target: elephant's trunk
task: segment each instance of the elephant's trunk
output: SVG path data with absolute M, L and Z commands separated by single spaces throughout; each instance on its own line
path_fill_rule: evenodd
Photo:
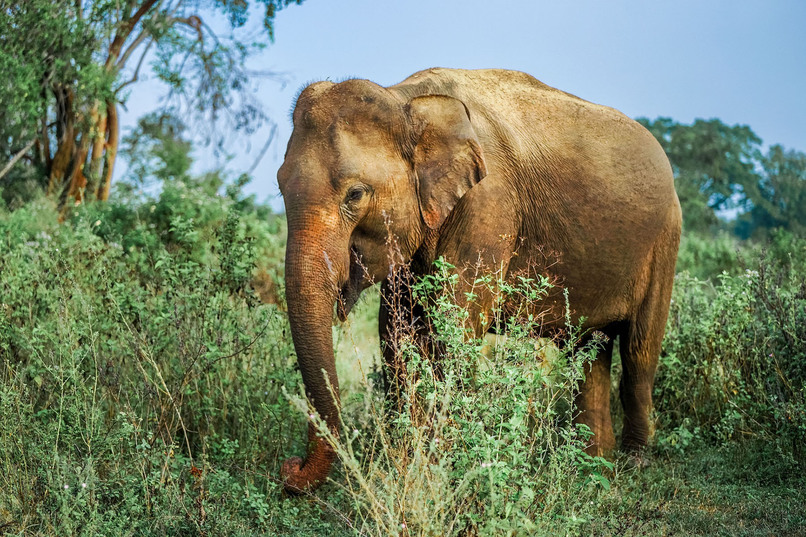
M 327 233 L 313 233 L 309 230 L 317 226 L 293 226 L 289 221 L 289 237 L 286 256 L 286 292 L 290 325 L 299 366 L 308 398 L 320 416 L 334 434 L 338 434 L 339 415 L 338 382 L 335 366 L 332 335 L 333 308 L 338 295 L 337 290 L 345 272 L 346 245 L 341 254 L 331 241 L 322 239 Z M 318 435 L 315 427 L 309 423 L 308 436 L 308 452 L 305 460 L 297 457 L 286 460 L 281 469 L 287 491 L 297 492 L 316 487 L 324 481 L 336 456 L 332 447 Z

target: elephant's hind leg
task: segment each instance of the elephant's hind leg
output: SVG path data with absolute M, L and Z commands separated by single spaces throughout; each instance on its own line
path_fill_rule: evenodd
M 652 429 L 649 417 L 652 407 L 652 390 L 667 319 L 674 276 L 674 260 L 668 262 L 655 264 L 649 286 L 643 302 L 638 309 L 636 316 L 628 322 L 620 337 L 620 344 L 623 371 L 620 386 L 620 398 L 624 412 L 624 422 L 622 438 L 622 448 L 627 451 L 639 450 L 647 445 Z
M 584 424 L 592 431 L 593 435 L 586 448 L 587 453 L 594 456 L 601 456 L 613 451 L 615 447 L 615 441 L 611 417 L 610 396 L 611 367 L 613 346 L 613 341 L 610 337 L 599 350 L 595 361 L 585 365 L 585 380 L 579 385 L 579 392 L 575 399 L 575 412 L 574 422 Z

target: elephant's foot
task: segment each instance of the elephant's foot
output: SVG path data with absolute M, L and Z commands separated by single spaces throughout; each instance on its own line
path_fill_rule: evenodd
M 648 446 L 649 439 L 653 432 L 647 411 L 642 413 L 625 414 L 624 425 L 622 434 L 621 449 L 626 452 L 631 453 L 640 453 Z
M 622 451 L 619 457 L 619 460 L 625 468 L 643 469 L 649 467 L 651 463 L 651 455 L 647 449 L 639 449 L 641 450 Z
M 643 416 L 633 417 L 625 416 L 624 427 L 622 434 L 621 449 L 626 459 L 626 463 L 630 467 L 641 469 L 649 466 L 651 456 L 648 447 L 648 441 L 653 431 L 648 417 Z

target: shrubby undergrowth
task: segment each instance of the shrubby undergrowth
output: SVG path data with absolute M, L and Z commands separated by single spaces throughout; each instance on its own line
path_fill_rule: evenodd
M 716 281 L 723 272 L 732 275 L 743 274 L 748 267 L 757 265 L 763 260 L 767 264 L 771 263 L 801 275 L 806 268 L 806 239 L 800 238 L 785 230 L 778 229 L 770 232 L 769 240 L 758 242 L 741 241 L 725 232 L 719 232 L 711 236 L 701 235 L 694 233 L 684 234 L 681 241 L 676 268 L 676 272 L 686 272 L 691 276 L 704 280 L 710 279 Z
M 664 449 L 680 450 L 697 440 L 725 443 L 745 439 L 762 439 L 776 454 L 779 463 L 789 465 L 793 471 L 806 464 L 806 312 L 806 265 L 770 259 L 764 251 L 755 263 L 736 276 L 724 272 L 712 280 L 701 280 L 684 272 L 677 275 L 667 331 L 655 392 L 659 426 L 658 445 Z M 792 241 L 793 250 L 802 249 L 806 241 Z
M 578 527 L 594 517 L 593 500 L 600 490 L 609 488 L 613 465 L 604 459 L 587 455 L 583 450 L 591 431 L 573 424 L 572 397 L 583 374 L 583 365 L 594 358 L 600 341 L 596 339 L 586 345 L 570 345 L 561 350 L 534 336 L 540 333 L 540 318 L 513 313 L 509 321 L 501 321 L 508 335 L 491 343 L 484 339 L 468 338 L 463 327 L 469 313 L 452 302 L 458 277 L 445 262 L 438 262 L 435 274 L 422 279 L 412 288 L 416 300 L 433 320 L 434 337 L 445 353 L 437 363 L 427 358 L 415 327 L 399 319 L 393 328 L 400 342 L 396 359 L 401 365 L 386 401 L 374 396 L 365 378 L 363 390 L 346 398 L 341 433 L 336 437 L 319 421 L 319 430 L 335 445 L 343 466 L 337 482 L 354 509 L 354 518 L 361 535 L 525 535 L 562 533 Z M 547 280 L 522 278 L 510 285 L 487 278 L 479 278 L 476 291 L 493 286 L 496 294 L 494 316 L 501 320 L 503 306 L 512 299 L 539 300 L 551 287 Z M 568 323 L 569 341 L 580 342 L 582 334 Z M 294 400 L 301 411 L 310 411 L 303 399 Z
M 438 342 L 448 351 L 440 364 L 425 359 L 416 336 L 400 326 L 405 373 L 392 398 L 384 398 L 376 371 L 377 345 L 363 341 L 376 331 L 371 308 L 360 308 L 337 334 L 358 333 L 362 341 L 337 347 L 342 386 L 343 428 L 333 441 L 341 457 L 329 481 L 312 496 L 287 497 L 276 477 L 285 457 L 303 453 L 307 413 L 284 310 L 282 275 L 284 220 L 241 194 L 239 182 L 220 195 L 222 185 L 215 176 L 166 183 L 155 197 L 120 191 L 113 202 L 76 208 L 61 225 L 48 201 L 40 200 L 13 211 L 0 209 L 0 532 L 24 535 L 331 535 L 448 535 L 671 534 L 687 524 L 675 518 L 663 523 L 664 510 L 684 484 L 663 469 L 704 453 L 745 451 L 742 461 L 765 469 L 747 472 L 747 479 L 802 490 L 806 439 L 806 331 L 806 241 L 779 232 L 765 248 L 692 239 L 684 242 L 655 392 L 657 434 L 646 455 L 651 471 L 589 457 L 581 451 L 587 433 L 573 426 L 570 401 L 583 364 L 594 349 L 558 350 L 537 337 L 540 319 L 508 325 L 508 338 L 468 341 L 461 328 L 467 314 L 450 302 L 452 280 L 445 266 L 416 287 L 423 306 L 432 309 Z M 524 280 L 499 288 L 502 305 L 508 296 L 539 298 L 549 284 L 541 280 Z M 714 528 L 691 514 L 692 523 L 708 534 Z M 662 497 L 651 506 L 647 490 Z M 787 528 L 804 522 L 794 517 Z
M 299 385 L 285 316 L 277 304 L 262 304 L 251 287 L 257 263 L 264 277 L 280 281 L 284 222 L 231 191 L 232 196 L 217 196 L 214 189 L 178 182 L 166 185 L 157 198 L 83 206 L 60 225 L 48 201 L 40 201 L 0 216 L 0 528 L 21 534 L 102 535 L 231 534 L 298 530 L 294 506 L 278 510 L 280 484 L 273 477 L 286 451 L 301 450 L 302 424 L 281 394 L 281 387 L 296 392 Z M 270 301 L 283 302 L 279 283 L 269 294 Z M 310 527 L 319 519 L 314 511 Z

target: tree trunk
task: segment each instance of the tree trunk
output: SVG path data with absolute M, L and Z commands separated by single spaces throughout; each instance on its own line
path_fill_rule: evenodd
M 87 174 L 87 185 L 84 194 L 92 199 L 96 197 L 97 191 L 100 183 L 104 160 L 103 160 L 106 143 L 107 119 L 106 112 L 99 113 L 97 103 L 94 109 L 95 115 L 92 120 L 94 125 L 92 149 Z
M 90 137 L 89 132 L 81 133 L 81 139 L 74 163 L 72 172 L 70 175 L 69 188 L 62 211 L 71 204 L 78 206 L 84 201 L 84 195 L 87 179 L 83 171 L 86 161 L 89 149 Z
M 108 135 L 105 155 L 106 159 L 104 176 L 99 185 L 96 195 L 96 199 L 103 201 L 108 200 L 119 141 L 119 130 L 117 108 L 116 103 L 112 100 L 107 101 L 106 128 Z
M 75 113 L 73 109 L 73 94 L 71 89 L 56 88 L 54 91 L 57 103 L 57 128 L 58 146 L 51 164 L 47 192 L 49 196 L 60 195 L 67 171 L 75 152 Z

